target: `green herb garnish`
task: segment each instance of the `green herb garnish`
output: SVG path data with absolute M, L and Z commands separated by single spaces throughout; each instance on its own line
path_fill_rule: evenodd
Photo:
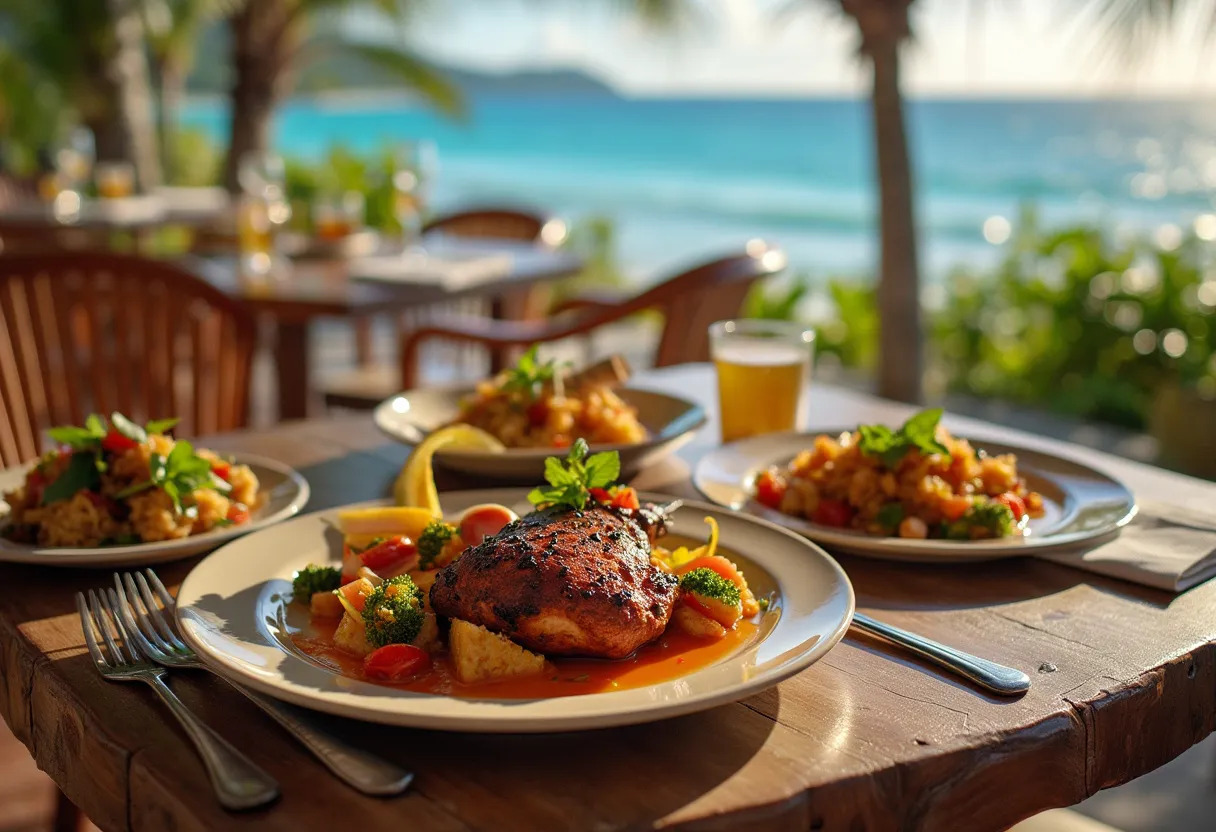
M 145 426 L 145 431 L 149 434 L 162 434 L 176 426 L 180 420 L 177 418 L 166 418 L 168 419 L 150 420 Z
M 537 358 L 537 346 L 533 345 L 522 355 L 515 366 L 507 371 L 502 386 L 503 390 L 509 392 L 521 392 L 532 398 L 538 397 L 546 383 L 553 380 L 556 370 L 556 365 L 554 361 L 539 362 Z
M 893 468 L 900 462 L 909 450 L 917 449 L 925 455 L 938 454 L 949 456 L 949 449 L 936 439 L 936 429 L 943 413 L 940 408 L 923 410 L 909 418 L 897 432 L 884 425 L 859 425 L 861 437 L 859 448 L 864 454 L 880 457 L 886 467 Z
M 55 427 L 48 430 L 48 434 L 53 441 L 69 447 L 74 450 L 90 450 L 98 447 L 107 434 L 107 427 L 103 418 L 97 414 L 91 414 L 86 418 L 84 426 L 65 426 Z
M 44 489 L 42 496 L 42 505 L 47 505 L 62 500 L 69 499 L 79 491 L 96 490 L 100 485 L 100 475 L 94 455 L 87 452 L 79 452 L 72 455 L 66 468 L 59 476 Z
M 620 463 L 618 451 L 603 452 L 587 457 L 589 449 L 585 439 L 579 438 L 573 445 L 564 460 L 558 457 L 547 457 L 545 464 L 545 479 L 549 486 L 534 489 L 528 496 L 529 501 L 538 507 L 561 506 L 582 510 L 590 498 L 590 488 L 606 488 L 615 482 L 620 474 Z
M 210 462 L 195 453 L 192 445 L 188 441 L 178 440 L 168 455 L 151 454 L 149 460 L 150 478 L 120 491 L 116 496 L 122 499 L 155 487 L 160 487 L 169 495 L 178 513 L 189 515 L 191 506 L 183 507 L 182 499 L 196 489 L 208 488 L 225 493 L 232 488 L 229 484 L 213 474 Z

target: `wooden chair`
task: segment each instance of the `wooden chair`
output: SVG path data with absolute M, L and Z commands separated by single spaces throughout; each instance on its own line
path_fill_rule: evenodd
M 564 222 L 524 210 L 488 206 L 439 216 L 424 225 L 423 234 L 439 233 L 457 237 L 493 240 L 511 240 L 556 246 L 565 238 L 567 230 Z M 400 390 L 395 367 L 371 365 L 372 335 L 370 320 L 355 321 L 355 346 L 357 369 L 330 379 L 325 385 L 324 395 L 327 406 L 354 409 L 369 409 Z M 484 311 L 489 317 L 510 320 L 525 320 L 543 316 L 547 310 L 548 295 L 545 289 L 525 289 L 493 299 Z M 463 312 L 480 311 L 481 300 L 465 301 Z M 503 354 L 491 351 L 491 367 L 502 365 Z M 398 328 L 398 335 L 410 328 L 411 320 L 406 326 Z
M 709 360 L 708 327 L 712 322 L 737 316 L 748 291 L 759 280 L 783 271 L 786 261 L 783 251 L 754 242 L 745 253 L 714 260 L 689 269 L 626 300 L 607 296 L 586 296 L 570 300 L 561 306 L 553 317 L 538 321 L 492 321 L 466 318 L 437 321 L 404 336 L 401 347 L 401 375 L 404 389 L 418 386 L 418 356 L 421 345 L 429 339 L 440 338 L 504 349 L 554 341 L 585 334 L 639 312 L 657 309 L 665 319 L 654 361 L 656 367 L 688 362 Z
M 248 419 L 250 374 L 256 336 L 254 318 L 247 309 L 202 280 L 167 263 L 112 253 L 17 254 L 0 258 L 0 461 L 7 467 L 35 457 L 41 449 L 43 430 L 58 424 L 79 424 L 88 413 L 120 411 L 138 421 L 173 416 L 181 417 L 181 433 L 191 436 L 245 427 Z

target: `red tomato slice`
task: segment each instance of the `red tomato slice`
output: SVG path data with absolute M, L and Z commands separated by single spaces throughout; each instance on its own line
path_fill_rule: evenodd
M 1010 509 L 1016 521 L 1020 522 L 1027 512 L 1026 503 L 1022 498 L 1012 492 L 1006 492 L 995 498 L 997 502 L 1004 504 Z
M 779 509 L 788 486 L 773 470 L 767 470 L 756 479 L 756 500 L 769 508 Z
M 373 679 L 384 681 L 403 681 L 429 669 L 431 665 L 431 657 L 426 651 L 414 645 L 398 644 L 391 644 L 377 649 L 365 658 L 363 667 L 365 675 Z
M 101 445 L 104 450 L 114 453 L 123 453 L 138 446 L 138 442 L 123 435 L 115 430 L 111 429 L 101 441 Z
M 823 525 L 838 527 L 844 527 L 848 525 L 853 515 L 853 510 L 848 504 L 840 500 L 822 499 L 812 515 L 814 521 Z
M 251 514 L 248 508 L 243 504 L 233 502 L 230 507 L 226 518 L 233 524 L 238 525 L 250 522 Z
M 530 424 L 536 426 L 544 424 L 548 417 L 549 411 L 549 406 L 547 401 L 543 400 L 539 400 L 530 405 L 527 410 L 527 416 Z
M 593 499 L 602 504 L 609 504 L 612 502 L 613 496 L 607 489 L 601 488 L 589 488 L 589 493 Z
M 611 504 L 613 508 L 635 510 L 640 509 L 640 503 L 636 491 L 631 487 L 623 487 L 613 496 Z
M 217 461 L 211 464 L 212 470 L 217 476 L 225 481 L 230 481 L 231 464 L 223 461 Z
M 416 546 L 409 538 L 402 536 L 394 536 L 366 550 L 359 555 L 363 565 L 374 571 L 378 572 L 400 564 L 416 554 Z

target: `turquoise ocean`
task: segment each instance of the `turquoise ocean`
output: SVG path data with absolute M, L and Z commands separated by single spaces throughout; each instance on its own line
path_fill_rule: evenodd
M 784 245 L 796 266 L 817 275 L 870 273 L 875 259 L 874 204 L 867 102 L 853 99 L 742 100 L 620 98 L 604 94 L 498 94 L 474 97 L 467 121 L 447 122 L 400 99 L 351 96 L 292 100 L 276 120 L 277 149 L 286 154 L 314 158 L 336 143 L 362 151 L 405 138 L 434 140 L 440 159 L 433 200 L 437 209 L 489 203 L 534 206 L 573 220 L 598 214 L 615 220 L 622 260 L 630 270 L 643 275 L 733 248 L 756 236 Z M 923 262 L 931 279 L 956 264 L 990 262 L 1000 250 L 984 238 L 984 223 L 993 217 L 1015 218 L 1023 204 L 1034 205 L 1045 225 L 1080 220 L 1103 223 L 1117 233 L 1153 233 L 1168 225 L 1186 227 L 1213 208 L 1216 197 L 1216 108 L 1199 101 L 1090 100 L 914 100 L 909 103 L 910 138 L 918 188 Z M 185 122 L 220 139 L 226 132 L 223 103 L 197 100 L 187 110 Z

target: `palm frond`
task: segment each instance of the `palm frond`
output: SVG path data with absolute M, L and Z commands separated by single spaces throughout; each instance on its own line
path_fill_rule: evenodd
M 1106 57 L 1130 62 L 1141 59 L 1152 46 L 1164 38 L 1175 34 L 1180 22 L 1192 13 L 1199 24 L 1193 33 L 1205 41 L 1211 40 L 1216 33 L 1216 2 L 1212 0 L 1076 0 L 1072 9 L 1099 39 L 1100 46 L 1106 53 Z
M 316 38 L 307 45 L 306 50 L 313 59 L 346 55 L 354 57 L 367 64 L 377 68 L 398 79 L 407 87 L 440 113 L 457 118 L 465 117 L 467 109 L 462 91 L 443 72 L 419 56 L 395 47 L 332 37 Z

